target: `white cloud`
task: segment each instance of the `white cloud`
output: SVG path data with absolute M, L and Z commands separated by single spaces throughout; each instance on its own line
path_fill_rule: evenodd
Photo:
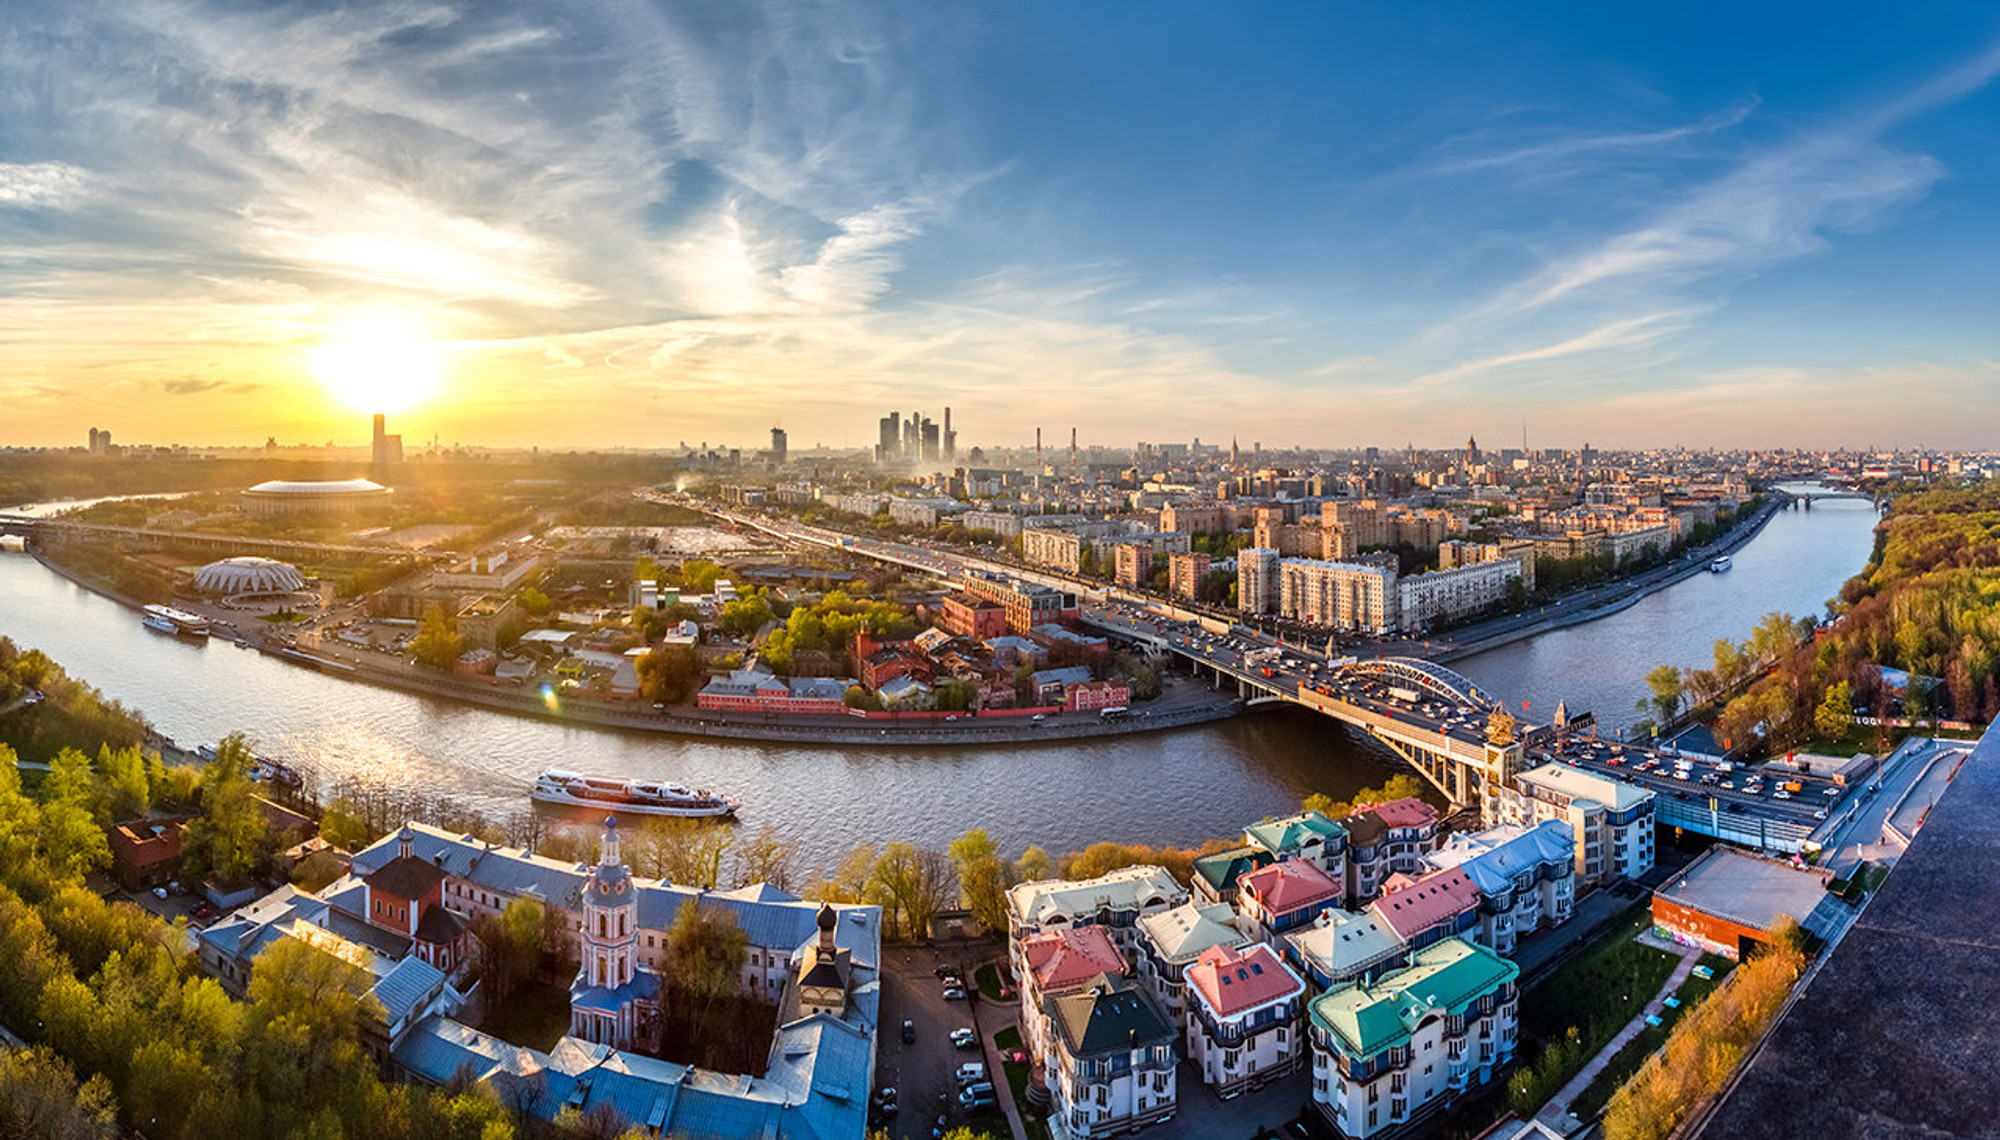
M 34 163 L 0 163 L 0 206 L 31 208 L 65 208 L 74 204 L 85 195 L 87 184 L 85 172 L 76 166 L 61 162 L 38 162 Z

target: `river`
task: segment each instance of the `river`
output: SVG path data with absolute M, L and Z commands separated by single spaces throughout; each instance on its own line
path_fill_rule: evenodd
M 1342 798 L 1405 768 L 1380 746 L 1302 710 L 1281 710 L 1178 731 L 1061 744 L 929 749 L 730 743 L 571 727 L 343 681 L 221 641 L 194 644 L 144 630 L 135 613 L 72 584 L 17 550 L 0 551 L 0 634 L 45 652 L 188 747 L 240 730 L 273 757 L 316 770 L 327 784 L 345 778 L 396 783 L 451 796 L 499 817 L 523 808 L 531 780 L 544 766 L 677 781 L 738 795 L 746 829 L 772 825 L 792 845 L 801 871 L 830 866 L 857 843 L 902 839 L 941 846 L 971 826 L 984 826 L 1011 852 L 1034 842 L 1057 854 L 1101 840 L 1193 845 L 1294 805 L 1314 790 Z M 1717 636 L 1741 637 L 1769 609 L 1812 614 L 1866 559 L 1874 516 L 1865 504 L 1826 504 L 1810 512 L 1783 512 L 1737 556 L 1732 574 L 1696 576 L 1611 617 L 1470 658 L 1456 666 L 1498 694 L 1529 701 L 1536 720 L 1560 698 L 1622 723 L 1644 688 L 1643 674 L 1662 660 L 1700 665 Z

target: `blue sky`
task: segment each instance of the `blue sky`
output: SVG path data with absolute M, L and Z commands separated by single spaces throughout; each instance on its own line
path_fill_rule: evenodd
M 2000 11 L 1972 6 L 1485 5 L 256 3 L 215 0 L 16 0 L 0 43 L 0 391 L 15 411 L 0 443 L 67 442 L 95 422 L 131 439 L 243 442 L 357 437 L 356 419 L 312 374 L 313 347 L 394 318 L 446 347 L 443 390 L 399 417 L 407 434 L 508 444 L 598 445 L 750 440 L 780 422 L 798 445 L 867 443 L 883 410 L 952 405 L 963 443 L 1009 443 L 1076 425 L 1091 443 L 1207 437 L 1341 446 L 1482 439 L 1543 445 L 1984 445 L 1999 409 Z

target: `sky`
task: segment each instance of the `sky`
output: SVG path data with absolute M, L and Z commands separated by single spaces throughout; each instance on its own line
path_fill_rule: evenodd
M 2000 8 L 1970 4 L 1009 4 L 427 0 L 5 0 L 0 36 L 0 445 L 80 444 L 92 425 L 125 442 L 364 443 L 367 410 L 381 407 L 409 440 L 559 447 L 754 445 L 781 425 L 795 448 L 870 445 L 879 415 L 952 406 L 962 448 L 1079 436 L 1110 447 L 1193 438 L 1282 446 L 1517 446 L 1993 446 L 2000 399 Z

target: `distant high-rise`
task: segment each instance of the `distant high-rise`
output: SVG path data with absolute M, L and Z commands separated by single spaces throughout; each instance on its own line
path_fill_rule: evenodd
M 941 437 L 939 424 L 924 416 L 921 420 L 920 435 L 921 459 L 926 462 L 935 462 L 940 459 Z
M 111 445 L 111 432 L 105 431 L 92 427 L 89 432 L 89 454 L 96 456 L 103 456 L 109 454 Z
M 947 405 L 943 411 L 942 457 L 948 462 L 956 457 L 956 434 L 951 425 L 951 408 Z
M 773 427 L 771 431 L 771 450 L 773 462 L 782 466 L 787 461 L 788 443 L 787 433 L 781 428 Z
M 877 463 L 890 463 L 899 457 L 901 446 L 901 426 L 899 413 L 893 411 L 878 421 L 878 444 L 876 450 Z
M 390 466 L 399 464 L 404 460 L 401 434 L 386 434 L 386 415 L 379 413 L 373 415 L 372 464 L 379 475 Z

